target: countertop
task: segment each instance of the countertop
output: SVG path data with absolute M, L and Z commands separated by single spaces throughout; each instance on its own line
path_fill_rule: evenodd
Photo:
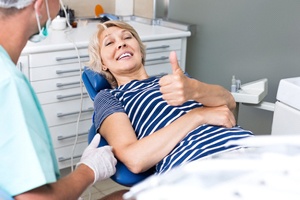
M 73 49 L 75 43 L 77 48 L 86 48 L 88 45 L 90 37 L 96 32 L 98 22 L 90 22 L 85 25 L 80 25 L 76 28 L 59 31 L 55 30 L 49 29 L 49 36 L 43 41 L 39 43 L 33 43 L 29 41 L 22 52 L 22 56 L 31 53 L 36 53 L 54 51 L 68 49 Z M 148 41 L 162 39 L 160 40 L 167 39 L 189 37 L 192 33 L 189 31 L 184 31 L 176 29 L 166 27 L 159 25 L 151 25 L 133 21 L 128 22 L 132 26 L 133 26 L 140 36 L 143 42 Z

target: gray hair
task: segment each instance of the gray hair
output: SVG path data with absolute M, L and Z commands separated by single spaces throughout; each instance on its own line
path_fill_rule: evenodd
M 0 8 L 14 8 L 21 9 L 26 7 L 31 4 L 34 0 L 0 0 Z

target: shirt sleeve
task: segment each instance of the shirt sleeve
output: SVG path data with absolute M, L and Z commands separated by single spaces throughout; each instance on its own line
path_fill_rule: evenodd
M 125 113 L 125 111 L 120 101 L 107 90 L 101 90 L 96 96 L 94 100 L 94 111 L 93 120 L 96 130 L 98 130 L 105 119 L 112 114 L 117 112 L 121 112 Z

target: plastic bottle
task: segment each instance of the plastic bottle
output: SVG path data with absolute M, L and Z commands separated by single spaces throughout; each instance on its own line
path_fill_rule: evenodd
M 231 92 L 237 92 L 237 87 L 236 82 L 235 75 L 232 76 L 231 85 Z
M 238 79 L 236 81 L 237 92 L 239 92 L 241 89 L 241 81 L 242 80 Z

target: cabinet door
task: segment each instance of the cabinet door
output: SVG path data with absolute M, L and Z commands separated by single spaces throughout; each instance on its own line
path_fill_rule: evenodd
M 78 63 L 80 58 L 80 62 L 87 62 L 89 58 L 87 49 L 85 48 L 83 49 L 79 49 L 78 52 L 74 49 L 75 50 L 66 50 L 62 51 L 50 52 L 31 54 L 29 57 L 30 67 L 40 67 L 47 66 L 60 65 L 70 63 Z
M 83 69 L 82 70 L 82 66 L 78 63 L 70 63 L 68 64 L 58 65 L 54 65 L 41 67 L 31 68 L 30 71 L 30 77 L 31 81 L 38 81 L 52 79 L 67 77 L 73 76 L 77 76 L 78 81 L 79 80 Z
M 181 39 L 170 39 L 168 40 L 160 40 L 148 42 L 144 42 L 144 43 L 146 47 L 146 52 L 149 53 L 165 52 L 168 51 L 170 52 L 172 50 L 180 50 L 181 48 Z
M 73 100 L 65 101 L 57 103 L 52 103 L 43 105 L 42 107 L 44 111 L 47 122 L 50 127 L 64 124 L 69 123 L 76 122 L 78 118 L 78 117 L 80 113 L 80 118 L 81 120 L 90 119 L 92 118 L 93 110 L 93 103 L 89 98 L 85 98 L 81 100 L 83 101 L 77 100 Z M 82 103 L 82 108 L 81 106 Z
M 79 76 L 73 76 L 71 77 L 70 77 L 51 79 L 40 81 L 36 81 L 32 82 L 32 85 L 37 93 L 38 93 L 63 90 L 73 88 L 81 88 L 81 86 L 83 87 L 85 86 L 81 84 L 81 81 Z
M 171 65 L 169 61 L 169 57 L 170 51 L 166 51 L 166 52 L 155 53 L 147 54 L 146 58 L 145 67 L 147 72 L 149 76 L 153 76 L 167 74 L 172 73 L 172 69 Z M 180 59 L 181 55 L 181 51 L 176 51 L 177 56 L 179 65 L 181 66 L 181 61 Z
M 144 43 L 146 47 L 146 53 L 145 66 L 147 73 L 151 76 L 161 75 L 170 73 L 173 71 L 172 70 L 169 59 L 169 55 L 171 51 L 175 51 L 177 55 L 178 62 L 183 71 L 184 69 L 185 71 L 185 66 L 181 64 L 182 56 L 182 39 L 178 38 L 178 39 L 161 40 L 149 41 Z
M 78 143 L 85 142 L 87 143 L 88 135 L 89 130 L 92 124 L 92 119 L 87 119 L 89 120 L 84 120 L 80 121 L 77 125 L 77 122 L 65 124 L 57 126 L 50 127 L 50 130 L 54 148 L 59 148 L 71 145 L 74 145 L 75 141 Z
M 80 159 L 84 150 L 88 145 L 88 143 L 86 142 L 80 142 L 82 143 L 78 143 L 75 145 L 70 145 L 65 147 L 59 148 L 58 147 L 55 151 L 59 168 L 60 169 L 67 168 L 65 167 L 70 167 L 72 164 L 75 165 Z M 74 148 L 74 152 L 73 150 Z M 73 163 L 71 162 L 73 161 Z
M 42 106 L 48 104 L 53 103 L 57 103 L 64 102 L 72 100 L 78 100 L 78 105 L 80 105 L 81 98 L 84 99 L 88 99 L 86 100 L 91 101 L 85 88 L 82 88 L 82 92 L 80 88 L 72 88 L 70 89 L 66 89 L 58 91 L 53 91 L 41 93 L 38 93 L 37 96 L 42 105 Z

